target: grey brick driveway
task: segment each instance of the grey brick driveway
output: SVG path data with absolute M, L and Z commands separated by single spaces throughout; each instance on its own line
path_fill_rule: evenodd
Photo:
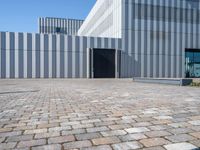
M 135 83 L 128 79 L 116 80 L 63 80 L 59 79 L 51 80 L 47 79 L 45 80 L 0 80 L 0 149 L 14 149 L 51 150 L 70 149 L 93 150 L 108 150 L 112 149 L 117 150 L 137 149 L 154 150 L 186 150 L 197 149 L 200 145 L 200 88 L 158 85 Z

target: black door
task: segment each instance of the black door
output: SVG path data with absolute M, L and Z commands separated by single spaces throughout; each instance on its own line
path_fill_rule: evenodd
M 93 64 L 94 78 L 115 78 L 115 50 L 107 49 L 93 49 Z

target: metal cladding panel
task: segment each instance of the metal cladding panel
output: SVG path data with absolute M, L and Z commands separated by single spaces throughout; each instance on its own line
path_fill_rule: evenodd
M 122 9 L 122 50 L 124 51 L 122 59 L 122 77 L 169 77 L 176 78 L 185 77 L 185 48 L 200 48 L 199 41 L 200 17 L 200 2 L 196 1 L 190 1 L 186 0 L 178 1 L 165 0 L 165 1 L 160 0 L 156 1 L 138 0 L 123 0 Z
M 15 44 L 14 33 L 10 33 L 10 78 L 14 78 L 15 76 L 15 52 L 14 47 L 15 49 Z
M 87 48 L 102 48 L 121 49 L 121 39 L 98 38 L 92 37 L 87 37 L 71 36 L 63 35 L 41 34 L 21 33 L 5 32 L 0 32 L 0 45 L 1 49 L 0 54 L 1 60 L 0 64 L 1 74 L 1 78 L 65 78 L 87 78 Z
M 32 34 L 28 34 L 27 37 L 27 78 L 32 78 Z

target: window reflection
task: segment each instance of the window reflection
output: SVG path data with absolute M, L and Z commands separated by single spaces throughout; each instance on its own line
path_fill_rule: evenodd
M 185 57 L 186 69 L 186 77 L 189 78 L 200 78 L 200 50 L 196 49 L 186 49 Z

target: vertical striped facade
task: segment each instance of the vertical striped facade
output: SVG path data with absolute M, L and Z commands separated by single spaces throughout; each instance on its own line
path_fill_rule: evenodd
M 38 25 L 39 33 L 43 33 L 47 34 L 50 33 L 55 34 L 55 33 L 71 35 L 77 35 L 77 33 L 82 24 L 83 24 L 83 20 L 70 19 L 58 18 L 53 18 L 47 17 L 45 18 L 39 18 L 38 21 Z
M 121 39 L 104 38 L 86 37 L 72 36 L 57 34 L 40 34 L 24 33 L 4 32 L 0 32 L 0 78 L 87 78 L 87 48 L 112 48 L 121 49 Z
M 123 17 L 122 26 L 122 48 L 124 51 L 124 55 L 122 59 L 123 63 L 122 70 L 122 77 L 149 77 L 176 78 L 185 77 L 185 48 L 194 49 L 192 48 L 200 49 L 200 1 L 196 0 L 123 0 L 122 11 L 122 19 Z

